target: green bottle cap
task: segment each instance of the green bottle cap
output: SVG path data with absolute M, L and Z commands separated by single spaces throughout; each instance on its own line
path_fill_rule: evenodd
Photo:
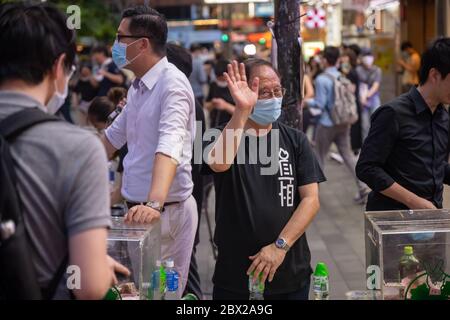
M 318 262 L 315 269 L 314 276 L 327 276 L 329 275 L 328 268 L 326 264 L 322 262 Z
M 412 255 L 413 253 L 413 247 L 411 246 L 405 246 L 404 249 L 404 254 L 407 255 Z

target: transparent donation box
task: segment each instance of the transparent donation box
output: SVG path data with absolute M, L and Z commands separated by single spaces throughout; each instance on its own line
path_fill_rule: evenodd
M 156 261 L 160 259 L 161 253 L 161 247 L 160 243 L 161 235 L 161 227 L 160 222 L 150 225 L 131 225 L 123 223 L 123 217 L 112 217 L 112 227 L 109 231 L 108 236 L 108 254 L 113 258 L 128 268 L 132 274 L 128 277 L 116 274 L 119 282 L 115 289 L 119 291 L 121 299 L 128 300 L 147 300 L 152 272 L 156 267 Z
M 445 210 L 418 210 L 366 212 L 365 217 L 366 262 L 367 270 L 367 289 L 378 290 L 382 299 L 389 300 L 409 299 L 414 300 L 448 300 L 450 296 L 450 211 Z

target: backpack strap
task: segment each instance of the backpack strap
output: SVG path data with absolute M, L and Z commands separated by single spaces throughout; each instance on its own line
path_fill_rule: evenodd
M 54 116 L 47 114 L 36 107 L 31 109 L 26 109 L 15 113 L 9 116 L 0 122 L 0 135 L 4 137 L 7 140 L 13 140 L 23 132 L 35 125 L 45 122 L 54 121 L 60 121 L 60 119 Z

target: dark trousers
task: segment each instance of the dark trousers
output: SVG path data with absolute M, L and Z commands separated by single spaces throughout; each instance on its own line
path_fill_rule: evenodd
M 310 284 L 310 280 L 308 280 L 307 284 L 302 288 L 294 292 L 281 294 L 269 295 L 264 295 L 264 300 L 308 300 L 309 298 Z M 239 293 L 231 291 L 215 286 L 214 285 L 213 294 L 213 300 L 249 300 L 249 293 Z

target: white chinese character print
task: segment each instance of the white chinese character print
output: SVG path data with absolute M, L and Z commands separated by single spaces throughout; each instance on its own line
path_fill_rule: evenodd
M 279 195 L 280 195 L 281 206 L 283 207 L 287 206 L 292 207 L 294 204 L 294 181 L 292 165 L 289 161 L 289 153 L 282 148 L 280 148 L 279 155 L 279 175 L 280 175 L 278 179 L 280 184 L 280 191 Z

